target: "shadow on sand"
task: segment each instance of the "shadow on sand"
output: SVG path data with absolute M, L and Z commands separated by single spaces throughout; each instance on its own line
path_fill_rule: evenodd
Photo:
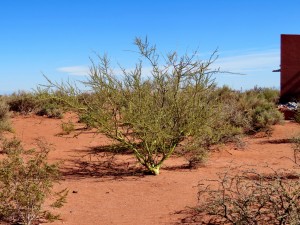
M 296 138 L 285 138 L 281 139 L 277 139 L 269 140 L 262 141 L 259 143 L 264 144 L 285 144 L 296 143 L 298 142 Z
M 112 145 L 107 145 L 91 147 L 81 150 L 76 150 L 78 151 L 87 153 L 83 156 L 74 156 L 74 159 L 69 160 L 65 161 L 64 167 L 62 169 L 62 174 L 65 179 L 82 179 L 90 177 L 97 178 L 120 179 L 127 177 L 143 177 L 146 175 L 152 175 L 147 171 L 138 163 L 133 155 L 133 152 L 125 146 L 118 144 Z M 185 164 L 184 165 L 172 166 L 164 166 L 163 170 L 171 171 L 175 171 L 190 170 L 189 166 Z

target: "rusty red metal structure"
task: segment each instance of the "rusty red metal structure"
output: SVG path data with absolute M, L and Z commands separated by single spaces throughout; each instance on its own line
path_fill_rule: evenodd
M 281 76 L 281 94 L 280 101 L 282 102 L 295 101 L 300 100 L 300 35 L 282 34 L 281 37 L 281 70 L 280 68 Z

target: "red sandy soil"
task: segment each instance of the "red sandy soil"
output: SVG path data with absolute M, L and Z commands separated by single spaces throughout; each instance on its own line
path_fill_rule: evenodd
M 274 169 L 281 168 L 287 168 L 292 169 L 294 165 L 291 159 L 293 155 L 292 145 L 288 140 L 292 137 L 300 135 L 300 125 L 290 121 L 286 121 L 281 125 L 274 126 L 274 133 L 267 138 L 259 135 L 244 138 L 245 148 L 238 148 L 234 145 L 221 146 L 219 151 L 211 153 L 205 165 L 197 169 L 191 170 L 185 168 L 186 162 L 184 158 L 174 156 L 166 162 L 159 176 L 143 175 L 132 154 L 124 154 L 113 157 L 98 147 L 112 143 L 106 137 L 91 130 L 83 130 L 83 125 L 75 123 L 77 130 L 69 135 L 60 135 L 62 122 L 77 121 L 76 117 L 68 114 L 62 120 L 33 116 L 26 117 L 22 116 L 15 116 L 12 120 L 15 134 L 22 142 L 26 149 L 36 147 L 35 139 L 41 139 L 52 145 L 54 150 L 50 152 L 49 161 L 62 160 L 63 181 L 54 188 L 58 190 L 68 187 L 69 193 L 66 204 L 59 210 L 62 220 L 51 223 L 55 225 L 63 224 L 67 225 L 122 224 L 136 225 L 157 224 L 180 224 L 186 215 L 177 212 L 185 210 L 187 206 L 195 206 L 197 202 L 197 185 L 201 180 L 216 178 L 218 173 L 223 171 L 230 166 L 248 165 L 263 166 L 267 164 Z M 80 135 L 74 137 L 75 133 Z

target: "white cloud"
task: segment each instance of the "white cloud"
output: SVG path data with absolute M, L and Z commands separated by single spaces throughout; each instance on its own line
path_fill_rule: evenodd
M 213 67 L 220 67 L 220 71 L 227 71 L 232 72 L 237 74 L 230 74 L 226 73 L 218 74 L 215 77 L 217 82 L 219 86 L 226 85 L 230 86 L 232 88 L 239 90 L 244 89 L 242 90 L 253 88 L 254 86 L 265 87 L 280 87 L 280 73 L 273 73 L 272 70 L 280 68 L 280 49 L 265 49 L 263 50 L 238 51 L 226 52 L 221 52 L 218 60 L 214 63 Z
M 90 68 L 86 66 L 71 66 L 69 67 L 61 67 L 56 69 L 57 71 L 68 74 L 68 75 L 77 76 L 88 76 L 90 73 Z M 142 70 L 142 76 L 145 78 L 151 76 L 152 67 L 143 67 Z M 123 76 L 123 72 L 122 69 L 118 68 L 113 68 L 112 71 L 117 77 L 121 77 Z M 130 73 L 130 72 L 135 70 L 135 68 L 126 68 L 126 72 Z
M 57 68 L 57 71 L 69 74 L 69 75 L 78 76 L 85 76 L 89 74 L 89 67 L 85 66 L 71 66 L 69 67 L 63 67 Z
M 252 52 L 244 52 L 238 53 L 234 55 L 221 57 L 223 56 L 221 54 L 219 58 L 215 63 L 215 66 L 219 67 L 223 71 L 227 71 L 239 73 L 243 73 L 247 74 L 249 73 L 263 71 L 270 70 L 270 72 L 274 69 L 278 69 L 280 64 L 280 51 L 276 49 L 271 49 L 269 50 L 260 51 Z

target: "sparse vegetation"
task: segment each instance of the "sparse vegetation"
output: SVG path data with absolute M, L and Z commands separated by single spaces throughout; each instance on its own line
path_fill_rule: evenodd
M 46 116 L 50 118 L 56 118 L 60 119 L 63 118 L 63 114 L 64 112 L 62 106 L 54 102 L 53 103 L 49 102 L 40 107 L 39 109 L 36 113 L 37 115 L 42 116 Z
M 130 72 L 123 70 L 124 79 L 115 76 L 111 71 L 107 57 L 99 57 L 99 65 L 92 64 L 90 78 L 84 83 L 92 89 L 88 92 L 83 92 L 77 89 L 71 84 L 61 84 L 50 82 L 47 91 L 39 89 L 37 93 L 22 93 L 17 97 L 8 97 L 10 104 L 22 114 L 33 113 L 50 117 L 61 118 L 61 112 L 67 109 L 78 113 L 80 121 L 86 124 L 89 128 L 94 127 L 119 143 L 114 147 L 105 149 L 114 153 L 126 152 L 126 154 L 134 154 L 138 162 L 146 168 L 148 172 L 157 175 L 164 162 L 175 152 L 185 157 L 190 168 L 196 168 L 204 163 L 210 150 L 216 145 L 229 141 L 241 141 L 242 134 L 252 134 L 259 131 L 269 131 L 272 125 L 281 121 L 282 117 L 276 106 L 278 90 L 255 88 L 246 92 L 234 91 L 227 87 L 217 88 L 210 75 L 216 72 L 209 69 L 214 61 L 213 55 L 208 61 L 193 61 L 195 55 L 179 58 L 176 53 L 168 55 L 164 66 L 158 66 L 159 58 L 154 47 L 138 39 L 136 43 L 142 56 L 153 66 L 152 78 L 145 78 L 142 73 L 142 63 L 138 64 L 135 70 Z M 231 168 L 227 171 L 219 174 L 219 179 L 209 181 L 210 185 L 199 185 L 198 206 L 194 209 L 195 221 L 206 224 L 300 224 L 300 184 L 299 175 L 280 171 L 273 171 L 269 174 L 262 174 L 253 170 L 240 170 L 236 175 L 237 168 Z M 9 141 L 3 140 L 2 152 L 8 156 L 0 162 L 0 216 L 3 220 L 13 223 L 33 224 L 41 220 L 55 220 L 59 217 L 44 209 L 45 199 L 49 197 L 55 198 L 50 207 L 61 207 L 66 200 L 67 190 L 56 193 L 52 192 L 53 184 L 59 180 L 57 164 L 46 163 L 48 151 L 46 145 L 40 144 L 40 151 L 25 151 L 18 139 Z M 293 145 L 295 166 L 299 166 L 299 138 L 288 139 Z M 75 124 L 70 121 L 61 123 L 62 134 L 69 134 L 75 130 Z M 7 118 L 8 106 L 3 104 L 3 114 L 0 109 L 0 114 Z M 15 106 L 20 99 L 21 107 Z
M 299 137 L 295 137 L 292 139 L 293 145 L 292 147 L 294 152 L 293 156 L 294 156 L 293 160 L 296 165 L 300 166 L 300 161 L 299 163 L 300 157 L 300 137 L 298 136 Z
M 73 122 L 71 121 L 67 121 L 69 122 L 63 122 L 61 125 L 62 130 L 62 134 L 67 134 L 67 135 L 74 131 L 75 130 L 75 126 Z
M 2 151 L 6 153 L 8 156 L 0 161 L 0 218 L 13 224 L 20 223 L 28 225 L 33 224 L 42 219 L 45 219 L 49 221 L 57 220 L 59 216 L 50 212 L 49 210 L 43 210 L 46 198 L 52 198 L 55 200 L 49 207 L 56 208 L 62 207 L 65 202 L 67 194 L 67 190 L 63 190 L 54 194 L 52 190 L 53 184 L 59 182 L 59 172 L 57 164 L 49 164 L 47 161 L 47 157 L 49 150 L 48 146 L 41 142 L 38 141 L 39 151 L 33 150 L 24 151 L 20 141 L 14 139 L 9 141 L 5 140 Z
M 227 87 L 223 87 L 217 91 L 220 98 L 224 105 L 223 110 L 227 114 L 227 118 L 234 127 L 238 127 L 242 129 L 244 133 L 251 134 L 260 131 L 266 131 L 270 130 L 271 125 L 276 124 L 283 120 L 283 115 L 277 110 L 276 103 L 279 97 L 279 93 L 277 90 L 266 88 L 256 88 L 243 92 L 232 91 Z
M 62 118 L 63 116 L 64 110 L 62 106 L 57 102 L 45 97 L 46 93 L 40 92 L 41 93 L 33 92 L 28 92 L 20 91 L 18 92 L 13 94 L 9 96 L 6 96 L 6 100 L 10 110 L 11 111 L 25 115 L 32 114 L 34 114 L 42 116 L 46 116 L 50 118 Z M 59 93 L 55 94 L 59 96 Z
M 0 134 L 3 131 L 10 131 L 12 130 L 9 120 L 9 107 L 3 98 L 0 97 Z
M 212 181 L 210 185 L 199 185 L 198 200 L 198 205 L 195 209 L 197 221 L 202 224 L 291 224 L 300 224 L 300 184 L 299 175 L 288 173 L 285 171 L 278 171 L 272 170 L 270 175 L 258 173 L 254 170 L 244 170 L 237 172 L 240 168 L 230 168 L 223 173 L 219 174 L 219 179 Z
M 294 118 L 297 123 L 300 123 L 300 105 L 299 105 L 295 113 L 295 114 Z
M 249 118 L 250 122 L 248 130 L 250 132 L 265 130 L 270 128 L 270 126 L 280 122 L 283 118 L 283 116 L 278 110 L 275 104 L 276 100 L 277 101 L 275 96 L 270 95 L 270 93 L 274 95 L 276 92 L 274 93 L 268 89 L 259 89 L 257 90 L 256 89 L 245 92 L 245 97 L 241 99 L 241 105 L 245 106 L 244 110 Z
M 39 106 L 38 99 L 33 95 L 35 94 L 28 92 L 20 91 L 18 92 L 13 94 L 9 96 L 7 96 L 7 102 L 9 106 L 10 111 L 19 112 L 17 113 L 25 114 L 34 113 L 37 109 Z

